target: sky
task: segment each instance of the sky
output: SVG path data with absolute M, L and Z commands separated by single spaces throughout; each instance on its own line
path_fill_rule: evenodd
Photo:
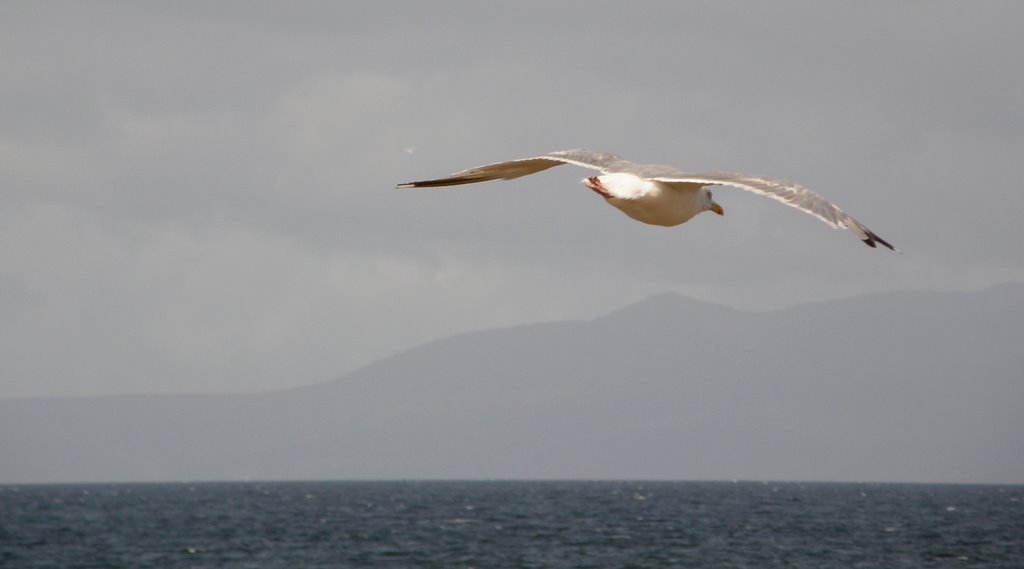
M 895 290 L 975 290 L 1024 279 L 1020 223 L 1024 194 L 1011 174 L 1024 156 L 1024 40 L 1018 32 L 1024 9 L 1020 2 L 364 2 L 81 2 L 6 2 L 0 5 L 0 397 L 264 391 L 324 381 L 423 342 L 465 331 L 561 319 L 590 319 L 655 293 L 670 292 L 743 309 L 759 310 Z M 578 183 L 588 171 L 567 166 L 519 180 L 432 190 L 396 190 L 395 183 L 435 177 L 480 164 L 579 147 L 612 152 L 637 162 L 670 164 L 688 171 L 727 170 L 794 180 L 825 196 L 903 251 L 874 250 L 802 213 L 736 189 L 714 192 L 726 216 L 703 215 L 676 229 L 645 226 L 628 219 Z

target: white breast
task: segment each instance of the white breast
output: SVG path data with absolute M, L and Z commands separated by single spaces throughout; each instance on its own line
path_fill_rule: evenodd
M 681 224 L 703 211 L 700 195 L 700 189 L 687 189 L 674 187 L 657 182 L 640 178 L 631 174 L 614 173 L 600 176 L 601 184 L 611 197 L 607 197 L 607 202 L 621 211 L 631 218 L 644 223 L 660 226 L 673 226 Z

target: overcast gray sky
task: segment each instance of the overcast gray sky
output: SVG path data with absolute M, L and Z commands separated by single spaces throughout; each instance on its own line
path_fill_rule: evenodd
M 763 309 L 887 290 L 965 290 L 1024 280 L 1023 192 L 1013 175 L 1024 156 L 1023 2 L 923 2 L 667 2 L 203 3 L 4 2 L 0 16 L 0 397 L 156 392 L 253 391 L 319 382 L 426 340 L 462 331 L 543 320 L 590 318 L 656 292 L 670 291 L 742 308 Z M 395 183 L 443 175 L 476 165 L 576 146 L 609 151 L 639 162 L 668 163 L 689 171 L 727 170 L 792 179 L 828 197 L 906 253 L 873 250 L 803 214 L 738 190 L 717 190 L 726 217 L 705 215 L 672 230 L 632 222 L 576 182 L 587 172 L 567 166 L 517 181 L 426 191 L 395 191 Z

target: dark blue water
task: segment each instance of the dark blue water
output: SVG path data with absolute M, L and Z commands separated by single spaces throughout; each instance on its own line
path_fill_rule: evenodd
M 233 567 L 273 568 L 328 567 L 549 567 L 852 568 L 949 567 L 1024 568 L 1024 486 L 669 482 L 294 482 L 272 483 L 139 484 L 0 486 L 0 568 L 44 567 Z

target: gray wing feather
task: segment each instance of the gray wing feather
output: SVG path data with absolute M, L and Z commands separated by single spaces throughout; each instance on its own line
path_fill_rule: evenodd
M 880 243 L 893 250 L 898 250 L 837 206 L 818 194 L 796 183 L 770 178 L 750 176 L 721 172 L 706 174 L 686 174 L 679 176 L 659 176 L 650 178 L 666 184 L 679 183 L 683 184 L 702 183 L 708 185 L 723 185 L 735 187 L 776 200 L 816 217 L 834 228 L 848 230 L 871 247 L 875 247 L 875 242 Z
M 413 188 L 447 186 L 482 182 L 498 179 L 509 180 L 536 173 L 564 164 L 570 164 L 603 172 L 618 171 L 635 165 L 616 156 L 608 153 L 578 149 L 553 152 L 539 156 L 496 163 L 472 168 L 458 172 L 444 178 L 399 184 L 397 188 Z
M 548 153 L 544 157 L 575 165 L 600 171 L 602 173 L 623 172 L 640 166 L 613 154 L 582 149 L 574 149 Z

